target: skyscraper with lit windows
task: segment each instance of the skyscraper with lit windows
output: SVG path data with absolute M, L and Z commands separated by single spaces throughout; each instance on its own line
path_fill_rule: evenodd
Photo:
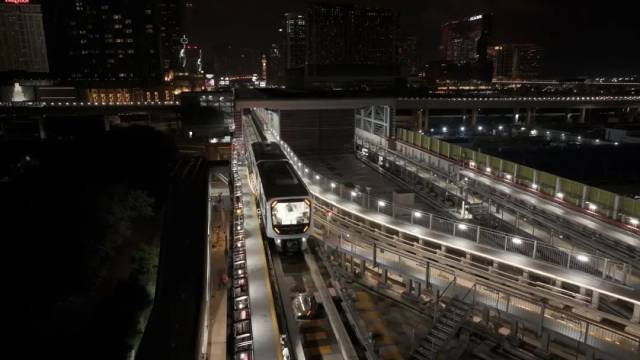
M 43 19 L 40 5 L 27 2 L 14 2 L 6 1 L 0 5 L 0 71 L 12 71 L 45 72 L 49 71 L 45 37 L 43 26 Z
M 73 81 L 117 81 L 144 85 L 162 82 L 165 72 L 177 63 L 180 46 L 181 0 L 138 0 L 134 1 L 122 0 L 109 1 L 105 0 L 63 0 L 44 2 L 46 30 L 49 40 L 49 51 L 52 71 L 64 78 Z

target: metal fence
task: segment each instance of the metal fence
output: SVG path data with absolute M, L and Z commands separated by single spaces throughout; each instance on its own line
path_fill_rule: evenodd
M 425 290 L 428 286 L 433 294 L 437 294 L 438 299 L 445 298 L 457 297 L 470 304 L 481 313 L 484 307 L 495 310 L 503 318 L 515 318 L 522 327 L 540 338 L 544 331 L 556 334 L 556 341 L 562 342 L 561 338 L 566 338 L 564 342 L 570 341 L 587 344 L 606 353 L 619 355 L 625 358 L 640 351 L 640 339 L 601 325 L 594 321 L 564 310 L 543 303 L 538 299 L 507 291 L 488 283 L 480 281 L 473 282 L 467 281 L 460 281 L 455 274 L 442 270 L 434 263 L 429 271 L 424 273 Z M 350 234 L 343 229 L 339 228 L 332 229 L 325 226 L 322 239 L 325 243 L 335 245 L 335 249 L 347 255 L 359 257 L 359 252 L 353 248 L 365 249 L 369 252 L 374 251 L 375 247 L 371 244 L 359 242 L 357 233 Z M 385 250 L 389 255 L 396 254 L 405 259 L 404 263 L 419 267 L 420 260 L 414 256 L 408 255 L 400 255 L 390 247 L 386 247 L 381 243 L 377 245 L 378 251 Z M 352 247 L 344 246 L 344 242 L 351 243 Z M 373 267 L 377 271 L 381 271 L 380 267 Z M 406 274 L 399 274 L 403 280 Z
M 616 280 L 615 274 L 623 271 L 624 264 L 604 257 L 573 249 L 563 248 L 520 236 L 506 233 L 464 222 L 451 220 L 425 211 L 396 204 L 391 201 L 373 196 L 365 192 L 360 187 L 350 187 L 326 177 L 310 168 L 303 163 L 285 142 L 278 140 L 286 154 L 299 173 L 308 184 L 338 196 L 343 200 L 351 201 L 367 209 L 424 227 L 437 232 L 462 238 L 493 248 L 522 255 L 557 266 L 573 269 L 609 280 Z M 370 151 L 376 152 L 376 145 L 364 142 Z M 270 134 L 273 138 L 278 139 L 274 134 Z M 384 156 L 393 156 L 388 153 Z
M 628 270 L 624 263 L 584 251 L 556 246 L 534 239 L 524 237 L 449 219 L 433 214 L 419 210 L 405 208 L 382 200 L 384 204 L 382 212 L 388 215 L 399 212 L 412 212 L 411 222 L 428 228 L 435 231 L 471 240 L 479 244 L 506 251 L 520 254 L 537 260 L 591 274 L 609 280 L 618 281 L 616 275 Z M 408 164 L 412 160 L 403 159 L 399 162 L 400 157 L 385 151 L 383 156 L 391 162 Z M 377 153 L 378 149 L 377 145 L 369 143 L 362 138 L 360 144 L 367 147 L 369 153 Z M 310 181 L 325 190 L 328 179 L 321 180 L 311 177 Z M 371 198 L 366 204 L 374 203 L 381 200 Z M 348 188 L 342 190 L 352 192 L 359 190 Z M 361 195 L 356 195 L 343 199 L 350 200 Z M 380 210 L 370 205 L 369 209 Z M 297 159 L 291 151 L 290 155 Z M 360 194 L 365 198 L 368 194 Z M 385 209 L 394 209 L 394 211 Z

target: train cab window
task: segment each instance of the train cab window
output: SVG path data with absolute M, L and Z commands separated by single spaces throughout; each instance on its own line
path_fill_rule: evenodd
M 282 202 L 274 201 L 272 204 L 272 221 L 274 226 L 308 224 L 310 221 L 310 203 L 306 200 L 304 201 L 294 201 Z

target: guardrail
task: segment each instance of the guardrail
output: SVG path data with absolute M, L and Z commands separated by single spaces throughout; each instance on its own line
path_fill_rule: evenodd
M 306 181 L 319 187 L 323 190 L 337 195 L 343 200 L 351 201 L 367 209 L 376 211 L 413 224 L 422 226 L 437 232 L 458 237 L 497 249 L 522 255 L 557 266 L 565 267 L 601 277 L 608 280 L 615 279 L 616 271 L 622 271 L 625 264 L 590 253 L 548 245 L 539 241 L 482 227 L 464 222 L 451 220 L 425 211 L 396 204 L 388 200 L 372 196 L 355 187 L 348 187 L 321 174 L 309 168 L 295 154 L 285 142 L 278 140 L 291 162 Z
M 397 132 L 398 139 L 412 145 L 441 156 L 468 168 L 485 170 L 485 174 L 523 186 L 541 195 L 548 196 L 564 206 L 576 207 L 595 215 L 606 218 L 629 231 L 639 233 L 640 217 L 640 201 L 600 189 L 552 174 L 456 145 L 448 143 L 439 139 L 405 129 L 399 128 Z
M 609 280 L 617 281 L 619 275 L 631 270 L 629 264 L 600 255 L 584 251 L 553 245 L 539 240 L 502 232 L 491 229 L 439 217 L 430 213 L 428 218 L 420 216 L 411 218 L 411 222 L 425 226 L 432 230 L 459 237 L 490 247 L 522 255 L 558 266 L 577 270 Z M 399 157 L 383 148 L 382 152 L 378 151 L 379 146 L 362 139 L 357 139 L 357 144 L 367 148 L 371 156 L 382 153 L 385 159 L 385 166 L 387 170 L 395 164 L 406 166 L 414 161 Z M 425 164 L 414 163 L 413 165 L 418 176 L 422 176 L 418 168 Z
M 502 289 L 494 284 L 480 278 L 474 278 L 472 283 L 457 281 L 457 276 L 446 274 L 447 281 L 441 285 L 437 285 L 437 279 L 442 275 L 437 267 L 432 266 L 424 280 L 438 295 L 438 301 L 446 294 L 450 297 L 457 295 L 464 301 L 471 304 L 478 310 L 487 307 L 494 309 L 504 317 L 518 319 L 526 330 L 540 337 L 544 330 L 553 332 L 558 342 L 566 343 L 568 342 L 583 343 L 611 353 L 622 354 L 626 357 L 640 350 L 640 338 L 602 325 L 595 321 L 546 303 L 536 297 Z M 396 255 L 405 259 L 404 264 L 419 267 L 421 271 L 430 260 L 425 255 L 434 251 L 426 247 L 394 237 L 385 236 L 374 229 L 365 230 L 365 235 L 350 231 L 348 227 L 341 226 L 338 220 L 327 221 L 321 218 L 317 218 L 324 228 L 322 238 L 325 243 L 348 255 L 356 257 L 363 261 L 358 248 L 366 252 L 370 251 Z M 376 256 L 371 256 L 373 268 L 384 266 L 379 261 L 375 262 Z M 439 255 L 449 257 L 445 253 Z M 367 237 L 368 231 L 373 232 Z

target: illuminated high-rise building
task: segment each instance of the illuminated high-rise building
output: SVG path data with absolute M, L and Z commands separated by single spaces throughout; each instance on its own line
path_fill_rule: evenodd
M 74 81 L 122 81 L 144 85 L 162 82 L 165 72 L 177 64 L 178 55 L 183 2 L 178 0 L 138 0 L 134 1 L 122 0 L 63 0 L 61 1 L 48 1 L 43 4 L 52 71 L 64 78 Z
M 339 87 L 349 83 L 372 84 L 372 80 L 379 83 L 393 81 L 397 73 L 397 51 L 396 46 L 397 18 L 395 13 L 389 9 L 360 7 L 351 5 L 341 5 L 325 3 L 311 3 L 307 10 L 307 48 L 305 82 L 314 86 L 323 82 Z
M 542 71 L 544 51 L 542 47 L 535 44 L 502 44 L 489 48 L 493 64 L 494 71 L 493 76 L 494 80 L 522 80 L 535 79 L 540 77 Z
M 441 28 L 441 44 L 440 48 L 442 60 L 460 64 L 468 62 L 477 62 L 481 63 L 486 61 L 487 49 L 492 30 L 492 16 L 489 14 L 479 14 L 467 18 L 449 21 L 443 24 Z
M 284 21 L 283 26 L 278 30 L 282 35 L 283 42 L 282 51 L 282 55 L 284 59 L 284 65 L 286 69 L 293 69 L 303 67 L 305 63 L 306 43 L 306 31 L 307 29 L 305 17 L 301 14 L 287 13 L 284 16 Z
M 36 4 L 30 4 L 29 1 L 6 0 L 0 4 L 0 71 L 48 72 L 49 69 L 41 6 Z

